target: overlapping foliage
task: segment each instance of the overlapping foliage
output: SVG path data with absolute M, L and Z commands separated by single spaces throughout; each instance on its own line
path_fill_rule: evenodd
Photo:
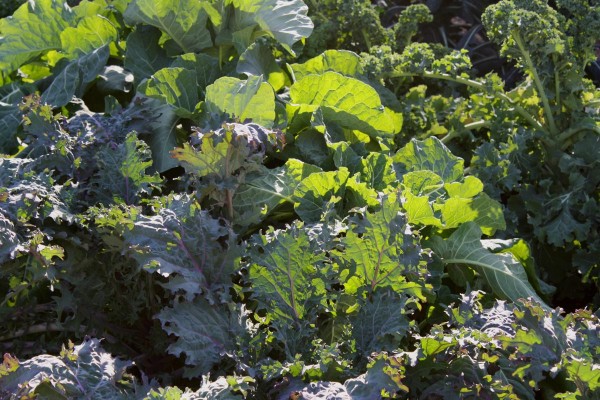
M 0 109 L 0 251 L 0 344 L 7 353 L 0 368 L 0 395 L 8 397 L 181 399 L 232 398 L 482 398 L 595 398 L 600 394 L 599 321 L 589 310 L 563 315 L 553 307 L 552 289 L 537 274 L 555 281 L 557 272 L 532 256 L 545 241 L 575 258 L 561 268 L 563 275 L 598 284 L 594 229 L 598 188 L 593 172 L 598 148 L 597 92 L 582 77 L 587 43 L 573 41 L 599 11 L 599 6 L 560 2 L 558 12 L 542 3 L 503 1 L 487 9 L 484 20 L 490 34 L 527 74 L 523 82 L 508 92 L 498 76 L 473 77 L 467 55 L 410 43 L 418 26 L 383 27 L 367 4 L 347 8 L 336 24 L 350 23 L 361 11 L 377 25 L 381 45 L 404 38 L 396 49 L 367 45 L 362 56 L 348 50 L 315 51 L 324 44 L 303 44 L 314 28 L 302 0 L 222 0 L 197 2 L 105 0 L 85 1 L 71 8 L 61 0 L 30 1 L 0 23 L 1 102 Z M 532 29 L 547 29 L 551 49 L 530 40 Z M 354 42 L 359 32 L 348 31 L 333 48 Z M 515 25 L 513 14 L 550 27 Z M 411 7 L 410 12 L 427 21 L 426 7 Z M 311 14 L 336 2 L 311 5 Z M 547 56 L 555 68 L 536 67 Z M 465 137 L 476 139 L 460 152 Z M 321 21 L 319 35 L 331 28 Z M 304 51 L 305 62 L 293 59 Z

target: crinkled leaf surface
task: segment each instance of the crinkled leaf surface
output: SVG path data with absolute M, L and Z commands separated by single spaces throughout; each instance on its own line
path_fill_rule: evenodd
M 394 161 L 397 170 L 400 176 L 410 171 L 428 170 L 433 172 L 442 178 L 444 182 L 454 182 L 460 180 L 463 176 L 464 166 L 464 161 L 460 158 L 454 156 L 446 146 L 438 138 L 432 137 L 421 141 L 414 139 L 401 149 L 394 155 Z
M 205 6 L 200 1 L 168 0 L 133 0 L 128 6 L 124 14 L 125 21 L 131 25 L 144 23 L 158 28 L 177 44 L 184 53 L 197 52 L 212 45 L 210 33 L 206 26 L 208 19 L 208 14 L 205 10 Z
M 63 350 L 62 356 L 40 355 L 19 363 L 19 368 L 6 376 L 0 378 L 0 387 L 8 392 L 17 393 L 51 393 L 58 398 L 82 398 L 95 397 L 117 399 L 128 399 L 130 395 L 127 385 L 120 384 L 124 373 L 134 363 L 119 360 L 103 350 L 98 339 L 87 339 L 82 343 L 69 350 Z
M 478 271 L 486 280 L 496 295 L 514 301 L 520 298 L 532 298 L 540 304 L 547 308 L 544 302 L 537 294 L 529 282 L 524 267 L 510 254 L 495 254 L 483 247 L 481 240 L 481 230 L 474 221 L 462 224 L 447 240 L 437 236 L 432 238 L 431 247 L 436 254 L 442 258 L 444 264 L 456 264 L 468 266 Z
M 401 127 L 401 121 L 393 112 L 382 105 L 379 95 L 371 86 L 354 78 L 345 76 L 333 71 L 328 71 L 322 74 L 310 74 L 297 81 L 290 89 L 290 98 L 291 106 L 288 106 L 288 114 L 314 112 L 321 106 L 325 121 L 332 121 L 344 127 L 361 131 L 373 138 L 390 137 L 399 131 Z
M 310 74 L 321 74 L 327 71 L 334 71 L 346 76 L 355 77 L 363 73 L 363 68 L 360 62 L 360 58 L 356 53 L 345 50 L 326 50 L 321 54 L 301 64 L 297 63 L 291 65 L 296 80 L 299 80 Z
M 108 199 L 108 203 L 114 199 L 121 199 L 127 204 L 133 204 L 143 194 L 149 194 L 153 186 L 163 182 L 158 174 L 151 175 L 145 173 L 152 164 L 150 151 L 146 143 L 137 139 L 137 135 L 133 132 L 128 134 L 124 142 L 113 148 L 108 146 L 99 151 L 96 157 L 100 170 L 93 183 L 97 185 L 95 189 L 101 197 Z
M 82 18 L 78 23 L 77 26 L 65 28 L 60 34 L 62 49 L 67 55 L 70 58 L 80 57 L 108 44 L 117 39 L 117 30 L 109 20 L 97 15 Z
M 173 308 L 165 308 L 156 316 L 161 322 L 163 329 L 169 334 L 178 337 L 177 341 L 169 346 L 168 351 L 176 356 L 185 355 L 186 364 L 193 367 L 185 373 L 188 377 L 197 376 L 208 373 L 214 364 L 218 363 L 222 358 L 236 350 L 236 337 L 244 334 L 241 312 L 230 309 L 227 305 L 221 304 L 211 305 L 207 300 L 197 299 L 195 301 L 176 304 Z
M 183 289 L 186 296 L 190 301 L 197 294 L 211 287 L 230 283 L 229 274 L 234 270 L 236 259 L 238 255 L 235 235 L 222 220 L 212 218 L 207 212 L 200 209 L 193 199 L 185 196 L 172 198 L 155 216 L 139 216 L 132 227 L 123 234 L 128 248 L 127 252 L 143 267 L 150 272 L 156 272 L 166 277 L 176 274 L 180 279 L 171 280 L 164 285 L 171 290 Z
M 295 327 L 304 319 L 312 320 L 316 318 L 315 306 L 325 301 L 326 284 L 322 277 L 323 262 L 325 258 L 324 252 L 311 242 L 305 229 L 299 223 L 284 230 L 272 230 L 263 235 L 255 241 L 250 249 L 250 258 L 249 279 L 252 284 L 254 298 L 259 302 L 259 306 L 272 316 L 279 326 L 287 329 Z
M 263 81 L 262 77 L 251 76 L 245 81 L 231 77 L 223 77 L 218 79 L 206 88 L 206 110 L 212 118 L 216 118 L 221 122 L 224 118 L 237 119 L 241 122 L 245 122 L 249 120 L 264 127 L 269 128 L 273 126 L 275 118 L 275 95 L 271 86 L 267 83 Z
M 21 114 L 19 108 L 19 104 L 24 96 L 33 92 L 34 88 L 24 85 L 19 85 L 15 83 L 11 83 L 0 88 L 0 153 L 9 153 L 13 147 L 17 144 L 16 138 L 16 133 L 17 129 L 21 123 Z
M 409 329 L 410 322 L 406 313 L 406 297 L 398 295 L 391 291 L 380 290 L 376 292 L 362 304 L 358 313 L 350 318 L 352 326 L 352 335 L 356 342 L 357 349 L 363 354 L 369 354 L 380 351 L 391 351 L 397 348 L 401 339 L 405 336 Z
M 347 293 L 355 293 L 360 290 L 365 290 L 370 293 L 377 288 L 387 287 L 399 292 L 406 292 L 417 295 L 421 294 L 424 278 L 423 273 L 420 269 L 421 255 L 421 248 L 417 239 L 413 235 L 405 217 L 401 212 L 400 206 L 395 197 L 391 195 L 383 198 L 381 202 L 381 209 L 373 213 L 368 212 L 363 215 L 356 215 L 350 220 L 351 228 L 342 240 L 344 248 L 338 255 L 340 268 L 349 269 L 349 277 L 344 284 Z
M 337 171 L 319 172 L 313 173 L 301 181 L 294 192 L 293 197 L 295 210 L 302 220 L 315 222 L 319 220 L 324 210 L 325 204 L 335 198 L 340 198 L 344 197 L 347 182 L 350 176 L 349 171 L 345 168 L 341 168 Z

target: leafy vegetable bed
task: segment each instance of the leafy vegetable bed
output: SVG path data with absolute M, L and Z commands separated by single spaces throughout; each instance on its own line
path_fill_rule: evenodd
M 92 0 L 70 6 L 60 0 L 31 0 L 0 21 L 0 281 L 0 347 L 5 353 L 0 369 L 0 398 L 264 399 L 493 398 L 600 399 L 599 273 L 600 93 L 584 74 L 600 24 L 600 4 L 583 1 L 501 1 L 487 8 L 482 17 L 485 31 L 523 75 L 510 90 L 496 73 L 482 74 L 472 66 L 468 53 L 418 41 L 420 24 L 433 18 L 423 4 L 402 8 L 394 25 L 382 26 L 392 9 L 379 13 L 369 2 L 332 0 L 307 4 L 300 0 L 216 0 L 208 1 Z

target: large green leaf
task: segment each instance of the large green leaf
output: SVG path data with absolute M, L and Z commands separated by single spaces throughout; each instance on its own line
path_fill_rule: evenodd
M 196 78 L 196 72 L 182 67 L 174 68 L 169 67 L 160 70 L 155 73 L 138 87 L 138 90 L 146 96 L 159 99 L 173 107 L 176 114 L 182 117 L 192 118 L 195 108 L 199 101 Z
M 165 68 L 170 64 L 171 60 L 164 49 L 158 45 L 161 34 L 160 30 L 154 27 L 145 25 L 140 25 L 131 33 L 127 37 L 126 49 L 124 63 L 125 68 L 133 73 L 137 83 L 141 83 L 142 79 L 148 78 L 160 69 Z
M 171 67 L 182 67 L 196 72 L 196 88 L 201 99 L 205 96 L 206 87 L 214 82 L 222 73 L 219 67 L 219 62 L 217 58 L 204 54 L 188 53 L 179 56 L 173 60 Z
M 270 45 L 264 41 L 258 40 L 241 54 L 235 71 L 241 74 L 245 74 L 249 76 L 261 76 L 272 85 L 275 91 L 280 91 L 287 83 L 289 86 L 289 80 L 279 65 L 276 61 L 273 51 Z
M 462 179 L 464 168 L 463 169 L 464 161 L 460 158 L 454 156 L 446 146 L 438 139 L 433 136 L 422 141 L 414 139 L 401 149 L 394 155 L 394 161 L 396 168 L 400 175 L 404 175 L 408 171 L 430 170 L 442 178 L 444 182 L 454 182 Z
M 77 26 L 65 28 L 60 34 L 62 49 L 67 55 L 70 58 L 80 57 L 112 42 L 117 39 L 117 30 L 109 20 L 100 16 L 95 15 L 84 18 L 78 22 Z
M 73 17 L 73 13 L 64 1 L 54 0 L 37 0 L 19 8 L 12 17 L 0 20 L 0 31 L 3 35 L 0 39 L 0 70 L 7 73 L 14 71 L 20 66 L 34 59 L 50 50 L 60 49 L 62 45 L 61 40 L 61 32 L 68 28 Z
M 475 222 L 468 222 L 463 224 L 449 237 L 445 239 L 438 236 L 433 237 L 430 244 L 432 249 L 442 260 L 447 265 L 459 265 L 473 268 L 484 277 L 497 296 L 514 301 L 520 298 L 532 298 L 543 306 L 548 308 L 532 287 L 528 280 L 527 274 L 522 264 L 517 261 L 511 254 L 505 253 L 494 254 L 484 247 L 481 240 L 482 232 Z
M 341 168 L 337 171 L 319 172 L 313 173 L 303 180 L 296 188 L 293 195 L 295 211 L 303 221 L 309 222 L 314 222 L 319 221 L 324 210 L 324 205 L 328 202 L 333 200 L 335 202 L 344 197 L 347 182 L 350 176 L 349 171 L 345 168 Z
M 421 249 L 418 241 L 412 233 L 405 217 L 401 212 L 400 205 L 394 195 L 390 195 L 383 198 L 381 202 L 381 209 L 373 213 L 368 212 L 363 215 L 357 215 L 351 219 L 351 227 L 342 240 L 344 247 L 338 256 L 341 268 L 349 270 L 348 280 L 344 283 L 347 293 L 353 293 L 362 290 L 372 293 L 375 289 L 387 287 L 399 292 L 406 292 L 420 296 L 424 285 L 424 277 L 420 269 L 421 257 Z
M 299 80 L 310 74 L 321 74 L 328 71 L 334 71 L 346 76 L 355 77 L 363 73 L 363 68 L 361 64 L 361 59 L 356 53 L 345 50 L 326 50 L 325 52 L 303 63 L 291 64 L 295 79 Z
M 279 326 L 294 329 L 303 320 L 315 321 L 317 314 L 315 306 L 325 301 L 326 285 L 321 276 L 325 257 L 323 251 L 311 243 L 305 229 L 299 223 L 284 230 L 271 231 L 257 239 L 251 248 L 249 255 L 251 262 L 248 276 L 253 288 L 253 296 L 259 303 L 259 307 L 264 310 L 274 318 Z
M 225 0 L 225 3 L 233 5 L 233 9 L 228 18 L 223 21 L 222 29 L 217 38 L 217 43 L 233 43 L 239 54 L 243 53 L 254 41 L 256 37 L 264 35 L 271 36 L 291 52 L 291 46 L 298 41 L 309 36 L 313 29 L 313 23 L 307 15 L 308 8 L 302 0 Z
M 288 108 L 288 113 L 292 119 L 298 114 L 313 113 L 321 109 L 323 121 L 334 123 L 349 130 L 358 130 L 375 139 L 390 138 L 401 129 L 401 119 L 399 115 L 384 107 L 377 92 L 369 85 L 354 78 L 348 77 L 332 71 L 328 71 L 321 74 L 310 74 L 297 81 L 290 89 L 290 104 Z
M 133 0 L 127 8 L 124 14 L 125 21 L 130 24 L 144 23 L 158 28 L 177 44 L 181 51 L 186 53 L 199 51 L 212 45 L 210 33 L 206 26 L 208 15 L 202 1 L 166 0 Z
M 246 225 L 251 225 L 259 222 L 278 206 L 287 202 L 294 204 L 293 195 L 296 188 L 303 179 L 316 172 L 320 172 L 319 168 L 295 159 L 289 159 L 284 166 L 271 169 L 261 169 L 259 173 L 248 174 L 236 191 L 233 198 L 234 212 L 234 220 L 237 224 Z
M 206 90 L 206 111 L 210 114 L 222 119 L 226 117 L 238 119 L 241 123 L 250 120 L 254 123 L 269 128 L 273 126 L 275 118 L 275 95 L 271 86 L 267 83 L 263 81 L 262 77 L 252 76 L 245 81 L 231 77 L 223 77 L 216 80 L 213 84 L 208 86 Z
M 73 96 L 82 97 L 88 84 L 92 82 L 102 72 L 109 57 L 110 53 L 108 44 L 95 50 L 67 64 L 61 71 L 57 73 L 49 87 L 44 92 L 41 97 L 42 101 L 55 107 L 60 107 L 66 105 L 72 100 Z
M 236 349 L 236 338 L 244 334 L 245 330 L 242 325 L 239 311 L 229 309 L 227 305 L 220 304 L 214 305 L 203 299 L 196 299 L 195 301 L 179 303 L 172 308 L 164 308 L 156 317 L 161 321 L 163 329 L 169 334 L 174 335 L 179 338 L 169 346 L 168 351 L 176 356 L 185 355 L 186 363 L 191 368 L 185 372 L 188 377 L 199 376 L 208 373 L 214 364 L 218 363 L 228 354 L 232 354 Z

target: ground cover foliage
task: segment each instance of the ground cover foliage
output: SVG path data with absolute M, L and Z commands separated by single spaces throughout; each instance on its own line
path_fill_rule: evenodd
M 59 0 L 31 0 L 0 21 L 0 316 L 0 348 L 5 354 L 0 369 L 0 398 L 234 399 L 533 398 L 600 399 L 600 328 L 598 316 L 600 93 L 584 75 L 600 25 L 600 3 L 585 1 L 518 1 L 409 4 L 358 1 L 244 0 L 197 1 L 97 0 L 69 4 Z M 442 27 L 433 34 L 432 20 Z

